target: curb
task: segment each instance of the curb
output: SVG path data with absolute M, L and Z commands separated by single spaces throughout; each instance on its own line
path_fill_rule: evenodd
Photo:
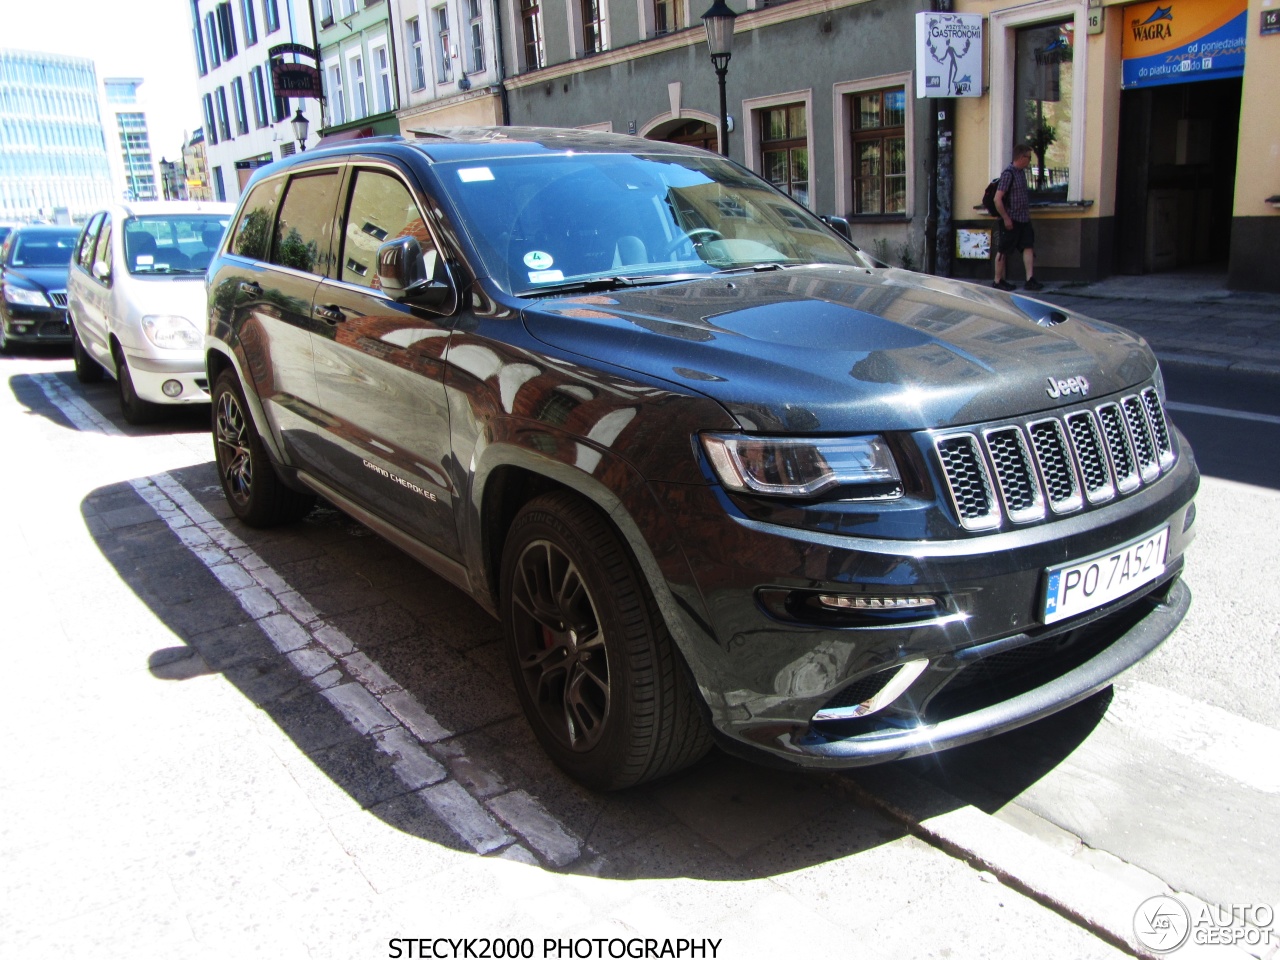
M 1131 955 L 1148 960 L 1212 957 L 1221 960 L 1255 960 L 1259 955 L 1229 946 L 1207 947 L 1191 943 L 1173 953 L 1157 953 L 1137 942 L 1133 927 L 1136 910 L 1148 897 L 1164 894 L 1199 902 L 1169 889 L 1159 878 L 1134 868 L 1126 872 L 1135 879 L 1128 883 L 1079 859 L 1063 853 L 1031 835 L 957 799 L 935 785 L 890 765 L 858 771 L 856 779 L 845 777 L 840 780 L 862 803 L 880 810 L 906 826 L 917 837 L 948 854 L 996 876 L 1004 884 L 1092 932 L 1098 938 Z M 1273 949 L 1266 956 L 1276 957 Z

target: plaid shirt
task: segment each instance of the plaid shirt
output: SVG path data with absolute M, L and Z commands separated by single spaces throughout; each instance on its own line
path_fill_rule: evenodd
M 1010 164 L 1001 174 L 997 189 L 1001 192 L 1005 210 L 1014 222 L 1030 222 L 1029 203 L 1029 195 L 1025 171 Z

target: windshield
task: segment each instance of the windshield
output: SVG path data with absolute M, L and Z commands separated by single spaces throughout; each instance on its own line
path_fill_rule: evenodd
M 870 265 L 812 214 L 762 181 L 713 155 L 705 157 L 578 154 L 527 157 L 439 164 L 439 175 L 492 278 L 512 293 L 535 293 L 589 278 L 695 276 L 727 269 L 823 263 Z
M 69 266 L 71 255 L 77 239 L 79 231 L 74 228 L 66 231 L 50 230 L 28 233 L 19 232 L 11 241 L 11 250 L 8 262 L 11 267 L 58 267 Z
M 124 222 L 124 244 L 127 269 L 132 274 L 200 275 L 204 274 L 225 232 L 229 219 L 228 215 L 196 214 L 170 214 L 133 217 Z

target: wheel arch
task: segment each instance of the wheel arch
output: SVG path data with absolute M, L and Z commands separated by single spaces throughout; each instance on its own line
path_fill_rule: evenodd
M 206 342 L 206 354 L 205 363 L 210 393 L 212 395 L 218 377 L 226 370 L 231 370 L 240 384 L 242 393 L 258 434 L 272 460 L 279 464 L 286 464 L 277 436 L 272 428 L 256 391 L 252 389 L 252 380 L 246 376 L 239 359 L 234 351 L 219 341 Z

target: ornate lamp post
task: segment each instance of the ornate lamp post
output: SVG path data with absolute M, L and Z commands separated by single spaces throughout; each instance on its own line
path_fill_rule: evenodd
M 291 121 L 291 125 L 293 129 L 294 135 L 298 143 L 300 152 L 305 152 L 305 143 L 309 129 L 309 120 L 303 115 L 300 106 Z
M 727 103 L 726 98 L 726 77 L 729 60 L 731 59 L 735 20 L 737 15 L 723 0 L 715 0 L 712 6 L 702 17 L 706 29 L 708 49 L 718 79 L 720 104 L 720 142 L 722 155 L 729 156 Z

